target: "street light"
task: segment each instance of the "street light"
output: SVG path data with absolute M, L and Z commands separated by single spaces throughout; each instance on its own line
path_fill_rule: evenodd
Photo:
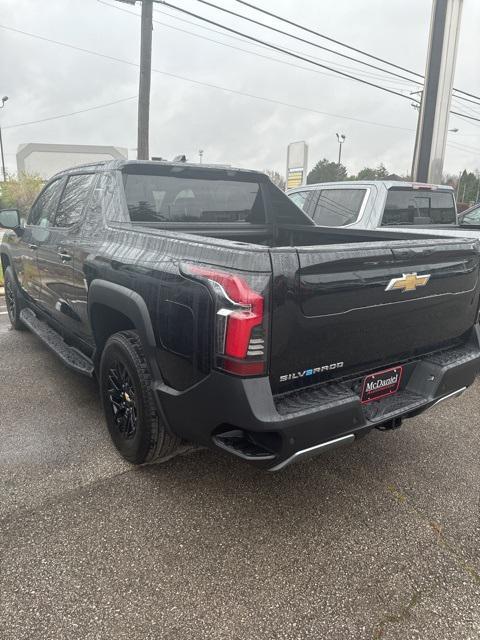
M 1 125 L 0 127 L 0 147 L 1 157 L 2 167 L 3 177 L 3 181 L 6 182 L 6 173 L 4 157 L 3 143 L 1 129 Z M 1 104 L 0 108 L 4 108 L 6 101 L 8 101 L 8 96 L 3 96 L 1 100 Z
M 199 163 L 202 164 L 203 158 L 204 150 L 200 150 L 198 151 L 199 159 Z
M 338 164 L 339 166 L 341 163 L 341 159 L 342 145 L 345 141 L 346 140 L 346 136 L 343 134 L 336 133 L 336 135 L 339 145 Z

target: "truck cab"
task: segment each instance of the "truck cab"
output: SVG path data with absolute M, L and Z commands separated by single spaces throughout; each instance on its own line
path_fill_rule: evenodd
M 427 229 L 427 233 L 436 232 L 445 228 L 454 230 L 457 224 L 457 211 L 454 191 L 452 187 L 448 186 L 396 181 L 347 181 L 343 182 L 312 184 L 289 190 L 287 195 L 319 226 L 355 228 L 359 229 L 394 228 L 412 228 L 422 234 L 422 228 Z

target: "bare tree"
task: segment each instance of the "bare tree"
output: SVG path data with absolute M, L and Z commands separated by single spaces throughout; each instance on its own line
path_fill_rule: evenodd
M 285 191 L 286 185 L 286 183 L 285 178 L 277 171 L 268 169 L 263 172 L 266 173 L 270 178 L 273 183 L 283 191 Z

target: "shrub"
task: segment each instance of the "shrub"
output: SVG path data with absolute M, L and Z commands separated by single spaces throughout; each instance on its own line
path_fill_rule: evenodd
M 22 218 L 26 218 L 28 212 L 43 184 L 42 179 L 38 176 L 24 174 L 16 179 L 11 179 L 1 184 L 0 204 L 1 208 L 14 208 L 18 209 Z

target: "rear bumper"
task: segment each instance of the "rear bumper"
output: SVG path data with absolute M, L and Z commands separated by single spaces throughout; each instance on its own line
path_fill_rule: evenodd
M 197 385 L 183 392 L 178 392 L 160 383 L 155 384 L 156 396 L 171 430 L 182 438 L 205 446 L 222 448 L 261 467 L 278 470 L 294 461 L 352 441 L 375 427 L 383 429 L 400 425 L 402 419 L 417 415 L 442 400 L 459 394 L 472 384 L 480 368 L 479 330 L 476 326 L 468 343 L 460 347 L 445 350 L 405 364 L 402 388 L 394 395 L 365 405 L 361 403 L 358 393 L 359 379 L 346 380 L 339 383 L 328 383 L 273 397 L 268 378 L 243 379 L 214 372 Z

